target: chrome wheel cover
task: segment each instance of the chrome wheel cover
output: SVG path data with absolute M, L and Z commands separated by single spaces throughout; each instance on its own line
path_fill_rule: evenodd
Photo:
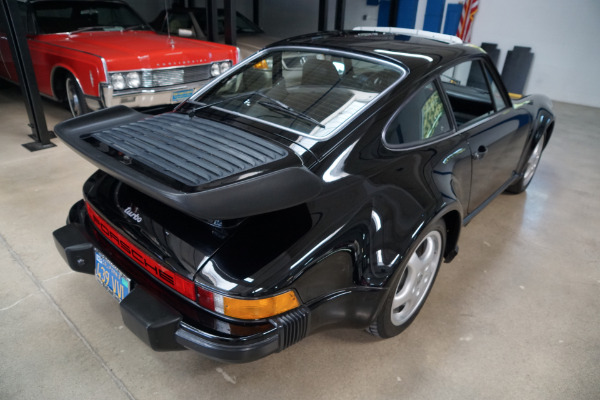
M 81 104 L 81 100 L 79 94 L 77 90 L 77 82 L 71 77 L 66 78 L 66 91 L 68 103 L 73 116 L 78 116 L 83 114 L 83 112 Z
M 436 231 L 432 231 L 422 240 L 410 256 L 405 269 L 398 285 L 392 302 L 391 313 L 391 321 L 393 325 L 399 326 L 407 322 L 419 308 L 423 302 L 432 285 L 437 270 L 441 261 L 442 241 L 442 236 L 440 232 Z
M 544 141 L 542 137 L 535 147 L 527 162 L 523 177 L 523 184 L 526 186 L 531 180 L 536 170 L 540 160 L 543 148 Z

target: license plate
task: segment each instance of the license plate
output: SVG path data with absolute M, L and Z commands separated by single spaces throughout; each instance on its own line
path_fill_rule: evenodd
M 129 294 L 131 286 L 131 280 L 126 276 L 100 252 L 96 250 L 95 253 L 95 274 L 98 281 L 120 302 Z
M 182 90 L 174 92 L 172 95 L 172 102 L 180 102 L 187 99 L 188 98 L 194 93 L 194 89 L 185 89 L 187 90 Z

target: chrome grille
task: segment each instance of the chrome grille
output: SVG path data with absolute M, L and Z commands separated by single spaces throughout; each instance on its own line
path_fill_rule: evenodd
M 205 80 L 211 78 L 210 70 L 211 68 L 211 64 L 203 65 L 182 68 L 175 68 L 147 71 L 142 72 L 141 87 L 147 88 L 156 87 L 169 86 L 179 84 Z

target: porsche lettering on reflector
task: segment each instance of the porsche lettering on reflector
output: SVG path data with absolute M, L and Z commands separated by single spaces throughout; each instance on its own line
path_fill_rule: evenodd
M 95 250 L 95 273 L 96 277 L 101 284 L 120 302 L 129 294 L 131 286 L 131 280 L 127 277 L 102 254 Z

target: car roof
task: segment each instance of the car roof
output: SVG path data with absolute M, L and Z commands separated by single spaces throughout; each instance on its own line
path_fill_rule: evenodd
M 413 76 L 427 74 L 431 71 L 449 66 L 458 60 L 472 57 L 477 55 L 486 54 L 483 50 L 475 46 L 462 44 L 449 44 L 444 42 L 423 37 L 385 32 L 351 31 L 332 31 L 298 36 L 282 40 L 272 44 L 268 48 L 279 46 L 302 46 L 326 48 L 334 50 L 353 52 L 402 64 L 408 68 Z

